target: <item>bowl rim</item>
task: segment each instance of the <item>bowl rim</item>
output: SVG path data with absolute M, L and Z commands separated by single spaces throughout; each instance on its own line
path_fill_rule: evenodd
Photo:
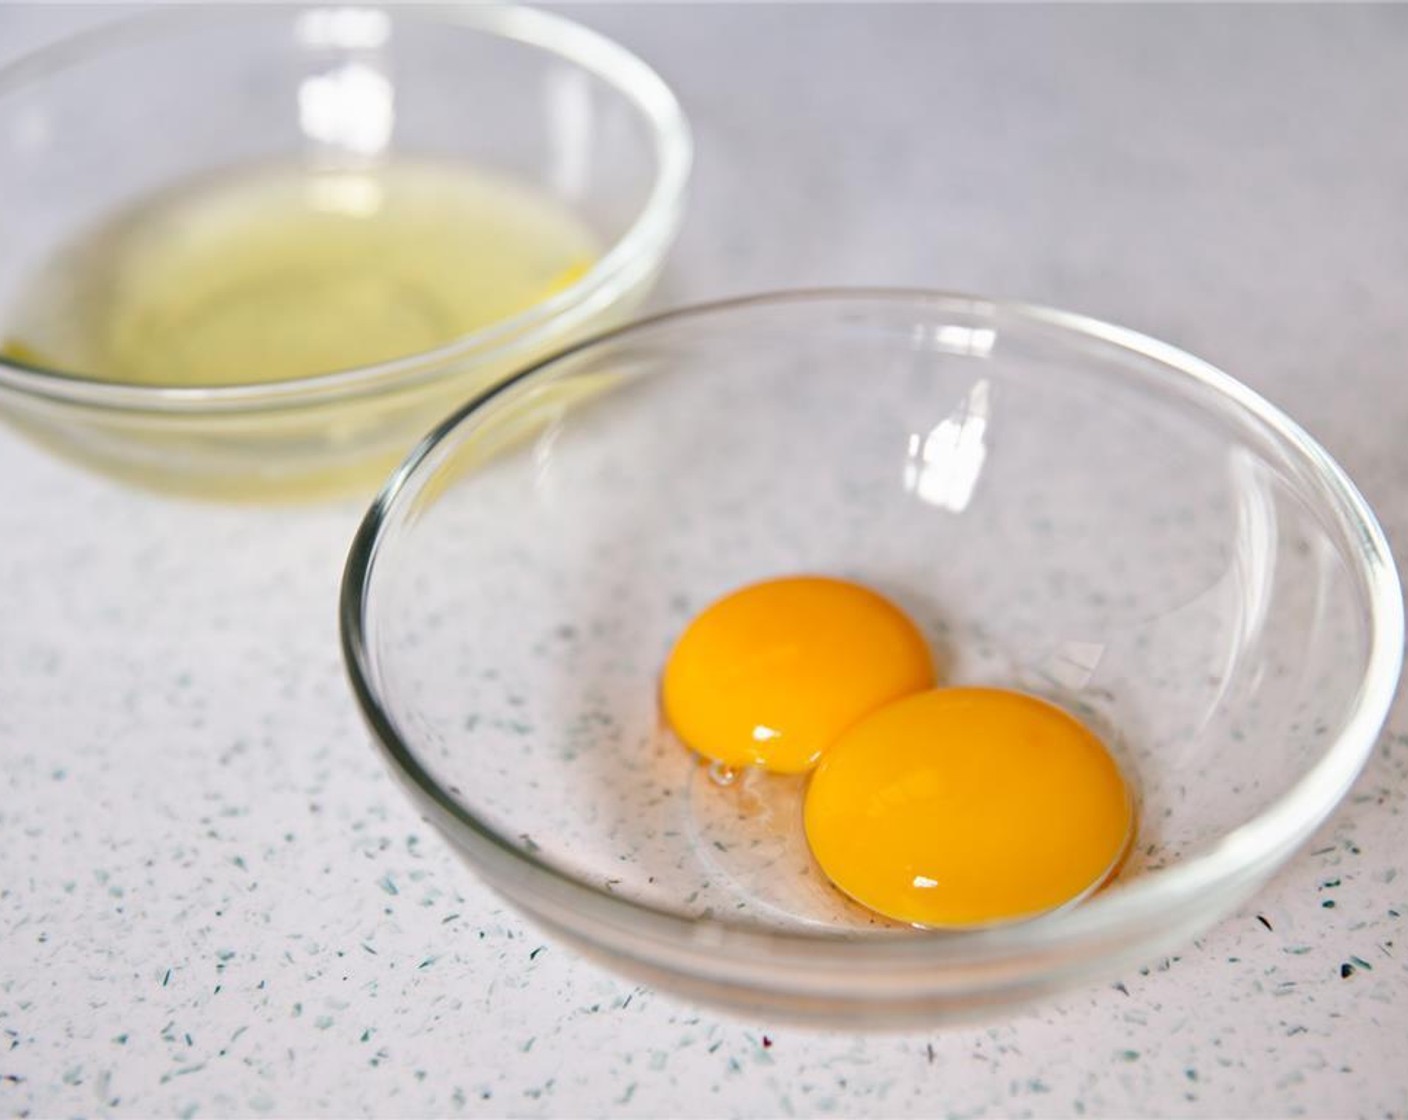
M 444 5 L 378 8 L 388 19 L 440 23 L 523 44 L 565 60 L 594 75 L 629 101 L 647 123 L 656 159 L 655 176 L 643 205 L 626 231 L 572 284 L 515 316 L 461 336 L 441 346 L 377 363 L 308 376 L 253 384 L 159 385 L 105 379 L 0 356 L 0 387 L 43 399 L 117 411 L 168 414 L 244 413 L 322 403 L 328 400 L 414 386 L 436 379 L 447 363 L 500 360 L 534 347 L 565 319 L 578 318 L 628 289 L 635 278 L 658 265 L 681 223 L 693 159 L 693 141 L 688 121 L 673 91 L 654 69 L 620 43 L 564 16 L 523 5 Z M 201 28 L 234 20 L 250 24 L 270 20 L 289 23 L 326 6 L 307 2 L 290 6 L 248 5 L 162 8 L 120 18 L 49 43 L 0 68 L 0 98 L 122 46 L 193 25 Z
M 1396 693 L 1403 662 L 1404 608 L 1399 577 L 1385 535 L 1367 502 L 1340 466 L 1308 433 L 1270 402 L 1223 371 L 1169 343 L 1089 316 L 1030 303 L 914 288 L 837 287 L 772 291 L 685 306 L 635 320 L 563 348 L 468 401 L 429 432 L 386 481 L 367 511 L 351 543 L 340 592 L 339 617 L 342 654 L 356 701 L 390 767 L 430 819 L 473 856 L 476 868 L 518 902 L 568 932 L 594 931 L 596 942 L 630 941 L 639 960 L 671 953 L 677 967 L 685 947 L 706 948 L 719 974 L 747 959 L 765 962 L 770 978 L 827 968 L 871 972 L 922 971 L 930 978 L 957 967 L 1039 959 L 1050 966 L 1052 955 L 1107 947 L 1120 937 L 1155 938 L 1184 919 L 1180 911 L 1194 896 L 1263 879 L 1324 821 L 1347 793 L 1374 748 Z M 556 367 L 577 355 L 666 326 L 751 309 L 825 303 L 912 305 L 1019 320 L 1113 345 L 1154 361 L 1260 423 L 1301 457 L 1352 545 L 1369 606 L 1366 664 L 1349 717 L 1315 764 L 1266 810 L 1167 868 L 1150 871 L 1113 892 L 1027 922 L 956 931 L 916 931 L 866 940 L 847 933 L 772 930 L 695 918 L 616 895 L 580 880 L 518 846 L 471 813 L 424 768 L 379 701 L 374 660 L 367 642 L 368 591 L 387 524 L 423 468 L 434 468 L 438 449 L 463 429 L 466 434 L 492 419 L 494 402 L 531 382 L 551 380 Z

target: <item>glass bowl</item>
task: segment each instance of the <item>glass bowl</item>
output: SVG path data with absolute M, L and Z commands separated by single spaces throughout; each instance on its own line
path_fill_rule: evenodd
M 462 5 L 438 9 L 254 6 L 176 8 L 134 18 L 50 47 L 0 72 L 0 229 L 7 249 L 0 267 L 0 325 L 23 285 L 57 249 L 114 212 L 180 183 L 264 164 L 368 167 L 395 155 L 461 161 L 488 172 L 506 174 L 567 204 L 595 233 L 604 251 L 594 266 L 573 284 L 526 312 L 435 350 L 366 368 L 263 384 L 169 388 L 92 379 L 13 358 L 0 361 L 0 414 L 58 452 L 139 482 L 225 496 L 281 496 L 381 479 L 430 425 L 470 395 L 566 341 L 625 317 L 653 282 L 681 217 L 691 159 L 689 131 L 675 98 L 656 73 L 622 47 L 560 16 L 513 7 Z
M 1398 580 L 1380 528 L 1347 477 L 1299 427 L 1231 377 L 1165 343 L 1071 313 L 946 294 L 848 291 L 783 294 L 709 305 L 648 319 L 562 352 L 467 405 L 418 446 L 373 504 L 351 550 L 342 596 L 344 649 L 356 695 L 394 773 L 477 874 L 532 918 L 581 950 L 659 987 L 755 1013 L 849 1024 L 935 1023 L 983 1015 L 1152 960 L 1192 938 L 1245 899 L 1305 840 L 1348 790 L 1372 748 L 1398 681 L 1404 625 Z M 1015 687 L 1061 704 L 1099 731 L 1133 781 L 1141 820 L 1134 850 L 1112 885 L 1088 901 L 1025 923 L 956 932 L 915 931 L 859 910 L 818 876 L 801 837 L 798 779 L 713 773 L 661 729 L 657 673 L 681 626 L 719 594 L 759 578 L 805 571 L 860 579 L 902 604 L 927 632 L 948 683 Z

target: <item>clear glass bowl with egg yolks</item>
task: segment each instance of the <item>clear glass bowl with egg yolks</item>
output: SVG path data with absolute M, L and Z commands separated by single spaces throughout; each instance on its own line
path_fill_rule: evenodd
M 63 455 L 137 483 L 219 497 L 269 500 L 352 487 L 370 491 L 433 423 L 486 386 L 576 337 L 625 318 L 654 282 L 682 215 L 691 160 L 690 132 L 676 100 L 662 79 L 626 49 L 562 16 L 505 5 L 347 7 L 230 5 L 172 8 L 123 19 L 47 48 L 0 71 L 0 418 Z M 543 258 L 542 275 L 513 279 L 518 265 L 533 253 Z
M 354 688 L 394 773 L 483 881 L 576 948 L 660 987 L 757 1013 L 843 1023 L 932 1023 L 981 1016 L 1152 960 L 1194 937 L 1251 894 L 1333 809 L 1365 763 L 1397 684 L 1404 630 L 1399 586 L 1381 530 L 1347 477 L 1298 426 L 1229 376 L 1167 344 L 1074 314 L 954 295 L 859 291 L 782 294 L 694 308 L 639 322 L 547 360 L 448 419 L 393 477 L 370 511 L 350 554 L 342 598 L 344 646 Z M 1112 882 L 1094 896 L 1029 920 L 954 930 L 917 929 L 865 910 L 827 883 L 808 851 L 800 820 L 807 776 L 711 768 L 672 737 L 660 715 L 660 670 L 685 625 L 719 596 L 755 581 L 801 572 L 856 580 L 898 604 L 927 640 L 940 684 L 1014 689 L 1056 704 L 1100 736 L 1131 786 L 1139 814 L 1136 841 Z

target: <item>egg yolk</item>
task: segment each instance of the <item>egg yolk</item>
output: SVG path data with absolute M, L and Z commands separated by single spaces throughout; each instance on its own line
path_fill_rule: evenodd
M 667 722 L 687 745 L 704 756 L 731 767 L 760 766 L 775 772 L 805 772 L 848 727 L 886 703 L 934 685 L 933 665 L 924 638 L 903 612 L 879 594 L 851 582 L 821 577 L 791 577 L 753 584 L 718 600 L 693 620 L 672 649 L 662 678 L 662 702 Z
M 811 777 L 804 805 L 805 833 L 816 860 L 834 884 L 857 901 L 894 919 L 932 927 L 973 926 L 1032 916 L 1077 899 L 1102 884 L 1118 866 L 1132 837 L 1134 812 L 1131 796 L 1114 760 L 1093 733 L 1060 709 L 1033 697 L 997 689 L 955 688 L 920 692 L 880 709 L 853 725 L 830 746 Z

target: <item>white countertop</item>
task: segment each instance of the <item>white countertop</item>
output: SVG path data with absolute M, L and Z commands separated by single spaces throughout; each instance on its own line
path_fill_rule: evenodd
M 372 751 L 343 678 L 335 631 L 335 587 L 361 502 L 276 510 L 202 505 L 135 492 L 54 460 L 0 429 L 0 1111 L 15 1115 L 428 1114 L 815 1115 L 1403 1115 L 1408 1109 L 1408 714 L 1401 707 L 1349 801 L 1255 901 L 1177 957 L 987 1028 L 898 1035 L 824 1034 L 724 1018 L 616 979 L 545 939 L 483 890 L 409 807 Z M 656 302 L 662 305 L 765 288 L 840 283 L 923 285 L 1049 302 L 1141 328 L 1218 363 L 1291 412 L 1341 460 L 1408 557 L 1408 7 L 726 7 L 573 8 L 578 19 L 625 40 L 675 85 L 697 130 L 697 185 L 688 223 Z M 8 56 L 113 11 L 9 6 L 0 11 L 0 54 Z

